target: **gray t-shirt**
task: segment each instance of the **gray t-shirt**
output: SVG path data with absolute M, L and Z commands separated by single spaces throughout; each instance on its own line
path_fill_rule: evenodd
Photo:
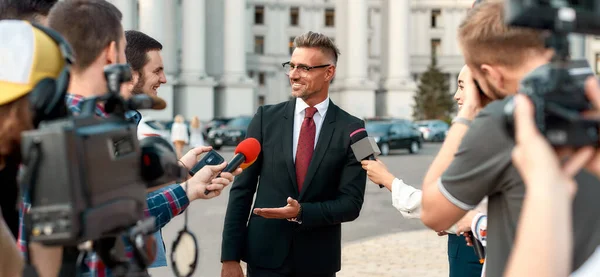
M 507 130 L 503 112 L 504 107 L 509 99 L 493 102 L 480 112 L 463 139 L 452 163 L 442 176 L 438 185 L 443 195 L 450 201 L 462 209 L 467 210 L 473 209 L 485 196 L 489 196 L 488 209 L 488 234 L 486 252 L 486 277 L 498 277 L 502 276 L 512 248 L 525 190 L 523 182 L 516 168 L 512 165 L 511 154 L 514 143 Z M 573 203 L 574 253 L 573 262 L 574 270 L 584 263 L 600 243 L 600 181 L 588 172 L 583 171 L 576 176 L 578 191 Z M 553 230 L 538 230 L 542 232 L 553 232 Z M 533 258 L 538 253 L 531 253 Z M 557 237 L 565 235 L 556 233 Z M 550 190 L 552 184 L 547 184 Z

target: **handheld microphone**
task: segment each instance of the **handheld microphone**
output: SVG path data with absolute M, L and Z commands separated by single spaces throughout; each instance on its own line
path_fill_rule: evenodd
M 261 146 L 259 142 L 255 138 L 251 138 L 251 137 L 246 139 L 239 143 L 234 152 L 235 155 L 223 170 L 222 172 L 228 172 L 230 173 L 234 171 L 239 167 L 243 169 L 247 168 L 256 161 L 261 151 Z M 212 191 L 209 190 L 205 190 L 204 194 L 207 195 Z M 220 173 L 217 177 L 220 177 Z
M 483 264 L 485 261 L 485 257 L 483 245 L 481 243 L 475 236 L 472 232 L 473 231 L 470 231 L 468 232 L 471 237 L 471 238 L 473 245 L 474 250 L 479 259 L 480 264 Z
M 368 136 L 366 130 L 361 123 L 354 123 L 349 125 L 351 143 L 351 147 L 354 154 L 356 158 L 359 162 L 363 160 L 376 160 L 375 156 L 381 154 L 381 152 L 377 144 L 373 138 Z M 384 187 L 383 185 L 379 184 L 380 189 Z
M 161 98 L 157 96 L 152 96 L 144 94 L 138 94 L 132 96 L 127 102 L 129 109 L 135 110 L 146 109 L 161 110 L 166 108 L 166 102 Z

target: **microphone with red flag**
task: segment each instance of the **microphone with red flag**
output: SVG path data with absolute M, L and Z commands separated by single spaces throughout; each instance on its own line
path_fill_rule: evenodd
M 247 168 L 255 162 L 259 155 L 261 151 L 261 146 L 259 142 L 254 138 L 247 138 L 238 144 L 234 152 L 234 156 L 222 172 L 228 172 L 230 173 L 234 171 L 239 167 L 243 169 Z M 204 194 L 207 195 L 212 191 L 205 190 Z

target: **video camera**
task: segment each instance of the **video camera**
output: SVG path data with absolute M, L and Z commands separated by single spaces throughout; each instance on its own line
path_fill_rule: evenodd
M 527 95 L 532 101 L 535 108 L 535 117 L 536 125 L 553 146 L 571 146 L 575 147 L 599 145 L 598 131 L 599 127 L 598 121 L 584 119 L 581 115 L 581 111 L 593 109 L 584 92 L 584 85 L 587 77 L 595 75 L 586 61 L 570 61 L 568 33 L 579 33 L 600 35 L 600 2 L 591 0 L 507 0 L 505 4 L 505 23 L 510 26 L 534 28 L 550 31 L 545 43 L 547 47 L 554 49 L 555 53 L 551 63 L 540 67 L 529 74 L 521 81 L 519 92 Z M 513 116 L 514 104 L 511 100 L 505 107 L 508 128 L 510 133 L 514 135 L 514 120 Z
M 120 271 L 129 276 L 132 272 L 145 270 L 152 260 L 146 252 L 141 238 L 155 231 L 154 217 L 145 218 L 147 188 L 184 178 L 188 172 L 177 164 L 177 157 L 169 143 L 157 136 L 138 141 L 136 124 L 127 119 L 126 112 L 133 109 L 146 109 L 153 104 L 143 95 L 137 95 L 127 101 L 119 95 L 121 83 L 131 80 L 131 71 L 127 63 L 105 67 L 105 74 L 108 84 L 108 95 L 84 99 L 80 113 L 41 123 L 38 129 L 24 132 L 22 136 L 22 152 L 26 169 L 22 183 L 31 201 L 31 208 L 25 219 L 29 241 L 58 246 L 77 246 L 84 242 L 94 241 L 94 248 L 108 267 L 122 266 L 128 269 Z M 128 258 L 118 261 L 114 256 L 113 245 L 120 242 L 123 235 L 134 247 L 134 254 L 139 262 L 131 269 Z M 105 103 L 104 108 L 109 117 L 103 118 L 96 116 L 96 104 L 101 101 Z

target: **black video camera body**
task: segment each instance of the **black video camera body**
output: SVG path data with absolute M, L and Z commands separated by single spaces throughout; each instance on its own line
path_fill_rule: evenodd
M 125 113 L 134 107 L 137 102 L 125 100 L 119 95 L 120 84 L 131 79 L 128 65 L 113 65 L 105 68 L 105 75 L 108 82 L 109 92 L 106 96 L 87 98 L 81 105 L 81 113 L 49 121 L 42 121 L 38 129 L 22 133 L 22 149 L 23 159 L 26 166 L 24 177 L 21 181 L 23 190 L 27 191 L 31 204 L 29 212 L 25 217 L 29 240 L 49 245 L 75 246 L 83 242 L 109 237 L 114 237 L 139 224 L 145 217 L 147 188 L 182 179 L 187 175 L 186 170 L 178 166 L 176 154 L 166 141 L 160 138 L 149 138 L 138 141 L 136 124 L 126 118 Z M 100 118 L 95 114 L 96 104 L 100 101 L 104 101 L 108 118 Z M 145 224 L 153 228 L 155 224 Z
M 584 92 L 584 87 L 587 77 L 594 75 L 586 60 L 570 61 L 566 69 L 558 68 L 549 63 L 539 67 L 526 76 L 521 82 L 519 92 L 529 97 L 534 107 L 536 125 L 540 131 L 553 146 L 570 146 L 574 147 L 591 146 L 599 146 L 599 126 L 597 121 L 582 119 L 581 112 L 593 109 Z M 505 107 L 505 111 L 508 130 L 514 135 L 514 103 L 511 99 Z
M 105 119 L 99 118 L 93 116 L 73 117 L 42 124 L 39 129 L 26 132 L 22 135 L 22 146 L 25 162 L 32 158 L 29 149 L 38 148 L 39 164 L 35 173 L 35 181 L 29 186 L 29 195 L 31 203 L 30 215 L 31 241 L 52 245 L 76 245 L 82 242 L 116 234 L 125 228 L 132 226 L 143 217 L 143 210 L 146 205 L 146 186 L 141 177 L 141 153 L 135 125 L 115 116 Z
M 573 33 L 600 34 L 600 16 L 597 11 L 600 6 L 594 1 L 509 0 L 505 2 L 505 22 L 511 26 L 540 29 L 549 31 L 549 35 L 546 40 L 546 46 L 553 49 L 555 54 L 551 63 L 539 67 L 529 74 L 521 81 L 519 92 L 529 96 L 535 108 L 535 121 L 538 128 L 552 145 L 577 147 L 586 146 L 599 146 L 598 132 L 600 123 L 596 120 L 583 119 L 582 112 L 593 108 L 585 93 L 584 86 L 588 76 L 595 76 L 586 60 L 572 62 L 570 58 L 568 34 Z M 511 98 L 505 107 L 507 126 L 509 133 L 514 136 L 514 104 Z

